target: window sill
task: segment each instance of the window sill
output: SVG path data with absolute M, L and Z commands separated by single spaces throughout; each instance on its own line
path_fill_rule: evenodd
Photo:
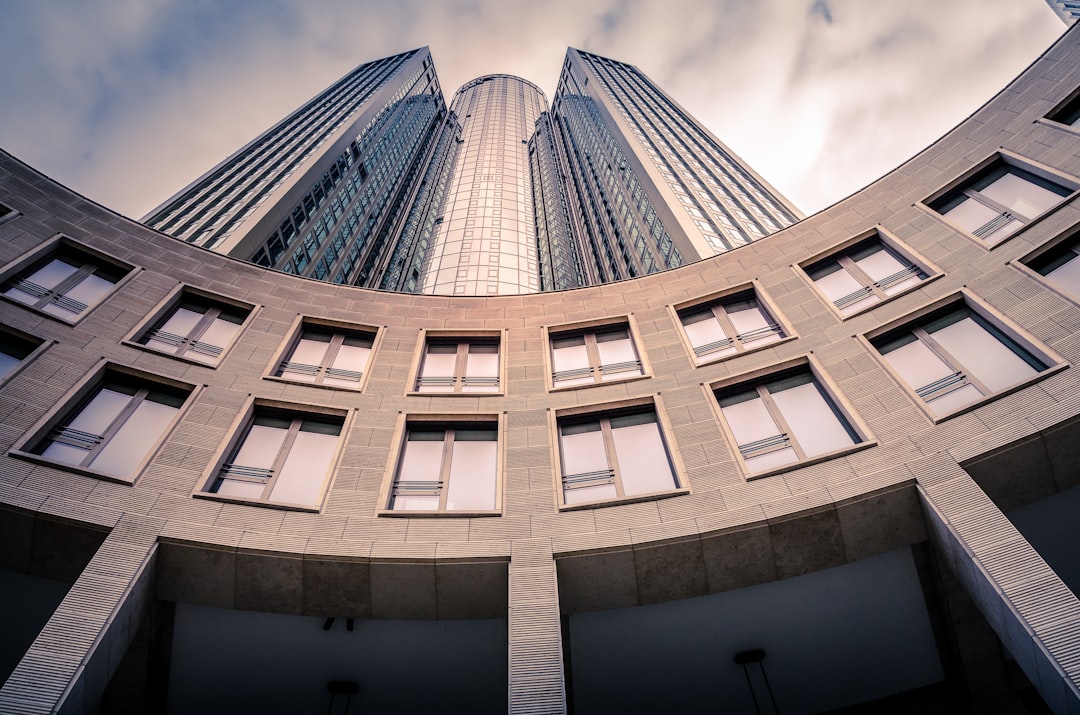
M 227 350 L 223 350 L 221 356 L 216 360 L 212 362 L 207 362 L 167 352 L 130 340 L 122 340 L 121 344 L 153 354 L 158 355 L 189 364 L 214 369 L 218 367 L 224 357 Z
M 404 394 L 409 397 L 465 397 L 469 398 L 484 397 L 504 397 L 506 393 L 500 389 L 499 391 L 489 392 L 462 392 L 458 391 L 448 392 L 422 391 L 410 390 Z
M 30 312 L 45 318 L 49 319 L 66 326 L 74 327 L 96 310 L 97 307 L 101 305 L 101 302 L 89 307 L 84 311 L 78 315 L 70 319 L 50 313 L 9 297 L 0 293 L 0 300 L 8 304 L 22 308 Z
M 20 459 L 51 468 L 118 484 L 133 485 L 146 465 L 141 463 L 133 476 L 123 477 L 95 471 L 88 468 L 55 461 L 34 453 L 13 449 L 8 452 L 8 456 Z
M 376 513 L 379 517 L 402 518 L 478 518 L 499 517 L 503 516 L 501 510 L 476 510 L 472 511 L 464 510 L 401 510 L 381 509 Z
M 747 473 L 745 465 L 741 465 L 748 482 L 792 471 L 842 457 L 876 446 L 879 443 L 875 440 L 869 440 L 846 447 L 828 452 L 803 460 L 786 464 L 761 472 Z
M 976 401 L 943 415 L 938 415 L 931 410 L 929 405 L 904 385 L 903 387 L 934 424 L 939 424 L 972 411 L 991 402 L 998 400 L 1038 382 L 1069 367 L 1069 363 L 1062 362 L 1054 365 L 1010 387 L 982 398 Z
M 613 384 L 620 384 L 652 378 L 652 374 L 647 373 L 603 381 L 563 386 L 550 385 L 547 389 L 549 393 L 561 392 L 600 387 Z
M 281 510 L 314 513 L 321 513 L 321 506 L 315 506 L 275 502 L 234 496 L 222 495 L 210 492 L 196 491 L 191 495 L 195 498 L 228 503 Z
M 846 315 L 837 310 L 830 300 L 828 302 L 834 313 L 843 322 L 870 312 L 897 299 L 933 282 L 944 276 L 944 273 L 937 273 L 929 276 L 915 285 L 909 287 L 884 299 L 857 311 Z
M 773 347 L 779 346 L 797 339 L 798 335 L 788 335 L 778 340 L 752 348 L 739 351 L 735 353 L 703 361 L 699 361 L 693 356 L 695 367 L 702 367 L 736 359 L 742 356 L 758 352 Z
M 294 380 L 274 375 L 263 375 L 261 379 L 290 385 L 296 385 L 336 391 L 358 393 L 362 392 L 363 383 L 366 379 L 366 372 L 358 387 L 347 387 Z
M 656 500 L 689 494 L 690 488 L 684 487 L 672 490 L 635 495 L 621 498 L 571 504 L 560 504 L 559 511 L 564 512 L 608 507 Z

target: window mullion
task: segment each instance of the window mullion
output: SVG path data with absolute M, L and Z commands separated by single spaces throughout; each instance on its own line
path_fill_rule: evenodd
M 457 345 L 457 349 L 454 373 L 454 392 L 462 392 L 464 385 L 464 377 L 466 373 L 469 347 L 469 343 L 460 341 Z
M 447 499 L 450 483 L 449 479 L 452 460 L 454 438 L 456 430 L 452 429 L 447 429 L 444 433 L 444 443 L 443 454 L 440 466 L 439 479 L 441 485 L 439 491 L 439 511 L 446 511 L 447 507 Z
M 101 434 L 101 439 L 88 453 L 81 463 L 84 466 L 90 464 L 104 448 L 131 416 L 140 403 L 144 400 L 149 393 L 149 389 L 143 388 L 137 391 L 135 395 L 131 396 L 126 404 Z
M 594 382 L 600 382 L 602 373 L 600 368 L 601 364 L 595 333 L 585 333 L 583 336 L 585 343 L 590 368 L 593 376 Z
M 600 420 L 601 433 L 603 437 L 605 452 L 609 466 L 613 473 L 613 483 L 616 489 L 616 497 L 621 499 L 624 495 L 624 491 L 613 437 L 613 431 L 611 427 L 609 418 L 604 418 Z
M 280 449 L 271 466 L 271 474 L 264 487 L 262 499 L 268 499 L 273 489 L 300 430 L 302 419 L 293 419 Z
M 207 332 L 220 313 L 220 309 L 213 307 L 208 307 L 206 311 L 190 332 L 185 337 L 185 341 L 181 350 L 177 351 L 177 355 L 181 355 L 184 353 Z
M 331 337 L 323 357 L 320 363 L 316 383 L 322 383 L 326 375 L 327 370 L 333 365 L 343 343 L 345 336 L 341 333 L 334 333 Z
M 999 203 L 977 190 L 967 188 L 962 191 L 965 195 L 1001 214 L 1007 214 L 1023 223 L 1027 223 L 1030 219 L 1027 217 L 1016 214 L 1012 209 Z
M 952 371 L 962 373 L 966 381 L 973 386 L 983 395 L 989 395 L 993 392 L 984 384 L 972 375 L 966 367 L 952 355 L 922 327 L 918 326 L 912 329 L 912 333 L 936 356 L 944 362 Z
M 788 435 L 788 444 L 795 452 L 799 461 L 806 459 L 807 455 L 798 443 L 793 434 L 790 426 L 785 420 L 781 411 L 772 396 L 772 395 L 764 385 L 759 385 L 757 389 L 763 403 L 780 430 L 782 434 Z
M 65 278 L 52 288 L 46 290 L 46 295 L 33 304 L 34 308 L 41 309 L 59 297 L 66 296 L 67 292 L 83 281 L 85 278 L 93 273 L 94 267 L 92 264 L 83 264 L 73 273 Z
M 743 343 L 738 336 L 738 332 L 722 304 L 713 307 L 713 312 L 724 333 L 730 338 L 734 347 L 740 351 L 744 349 Z
M 869 290 L 880 299 L 884 299 L 889 296 L 877 286 L 875 281 L 859 267 L 857 263 L 848 255 L 844 254 L 837 257 L 837 262 L 843 270 L 847 271 L 851 276 L 865 288 Z

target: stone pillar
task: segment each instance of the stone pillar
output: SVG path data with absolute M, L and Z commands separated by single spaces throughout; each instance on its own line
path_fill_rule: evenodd
M 976 483 L 959 465 L 944 455 L 936 455 L 912 466 L 918 480 L 918 491 L 933 544 L 1011 654 L 1053 712 L 1062 715 L 1080 711 L 1080 602 Z
M 555 566 L 550 539 L 527 539 L 513 541 L 509 571 L 509 699 L 508 712 L 512 715 L 566 713 L 566 706 L 560 616 Z
M 69 591 L 0 691 L 0 713 L 73 713 L 95 712 L 102 695 L 153 597 L 154 569 L 158 533 L 164 521 L 144 517 L 124 516 L 118 522 Z

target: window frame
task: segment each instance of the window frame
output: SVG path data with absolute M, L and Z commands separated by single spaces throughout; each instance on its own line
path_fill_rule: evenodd
M 792 266 L 834 315 L 842 321 L 846 321 L 917 290 L 942 277 L 944 273 L 939 267 L 882 227 L 878 225 L 839 244 L 797 263 Z M 895 293 L 889 294 L 850 258 L 850 254 L 876 241 L 888 252 L 907 264 L 907 270 L 916 269 L 926 276 L 919 282 Z M 820 289 L 810 272 L 819 265 L 833 260 L 853 278 L 861 284 L 866 296 L 878 296 L 878 301 L 850 313 L 846 313 Z
M 591 509 L 664 499 L 693 493 L 680 452 L 674 440 L 674 433 L 660 394 L 641 398 L 634 398 L 612 402 L 595 403 L 557 410 L 548 410 L 548 429 L 550 437 L 552 480 L 558 511 L 563 512 Z M 643 413 L 651 412 L 655 415 L 657 428 L 675 484 L 671 490 L 618 496 L 611 498 L 568 504 L 565 499 L 564 472 L 562 433 L 562 426 L 600 421 L 604 441 L 606 458 L 612 471 L 617 493 L 624 492 L 616 453 L 610 425 L 610 418 Z
M 798 335 L 790 323 L 771 299 L 758 281 L 754 280 L 750 282 L 667 307 L 692 365 L 698 367 L 734 359 L 743 355 L 778 346 L 796 339 Z M 725 311 L 722 316 L 717 316 L 717 309 L 725 305 L 747 299 L 755 299 L 761 308 L 775 323 L 779 329 L 780 339 L 752 347 L 746 347 L 738 334 L 731 336 L 735 331 Z M 710 308 L 736 350 L 734 354 L 698 358 L 697 351 L 685 329 L 685 325 L 682 321 L 684 313 L 703 311 Z
M 382 337 L 382 332 L 379 327 L 337 321 L 302 315 L 298 315 L 293 321 L 279 347 L 263 372 L 262 379 L 285 383 L 302 385 L 323 389 L 363 392 L 370 374 L 373 362 Z M 333 345 L 336 338 L 341 337 L 336 343 L 339 348 L 346 337 L 365 337 L 371 339 L 370 351 L 363 371 L 355 387 L 298 380 L 279 374 L 307 330 L 312 330 L 332 333 L 331 344 L 318 367 L 320 379 L 325 378 L 331 362 L 336 355 Z
M 406 396 L 439 397 L 480 397 L 505 396 L 507 381 L 507 362 L 505 352 L 507 342 L 506 330 L 495 331 L 489 330 L 442 330 L 420 329 L 412 361 L 410 382 L 405 391 Z M 463 391 L 468 355 L 468 346 L 473 344 L 495 344 L 498 350 L 498 389 L 491 391 Z M 421 375 L 429 344 L 441 344 L 445 345 L 457 343 L 453 381 L 454 391 L 420 391 Z
M 1070 366 L 1066 360 L 1035 337 L 967 289 L 963 289 L 925 305 L 903 316 L 855 337 L 884 369 L 892 379 L 933 423 L 937 424 L 970 412 L 1045 379 Z M 931 320 L 938 315 L 943 315 L 960 308 L 966 308 L 1044 365 L 1045 369 L 1037 372 L 1000 391 L 986 393 L 979 399 L 947 413 L 937 414 L 890 364 L 874 342 L 902 333 L 914 324 Z M 947 366 L 967 369 L 960 361 L 934 352 Z M 980 383 L 972 383 L 981 391 Z
M 112 482 L 130 485 L 135 484 L 168 439 L 202 391 L 203 386 L 148 372 L 102 359 L 70 388 L 27 432 L 14 443 L 8 455 L 54 468 Z M 53 431 L 77 415 L 110 379 L 126 384 L 137 383 L 140 391 L 146 390 L 148 385 L 188 392 L 173 418 L 149 447 L 145 455 L 128 476 L 119 476 L 98 471 L 86 466 L 69 464 L 38 454 L 34 450 L 47 440 Z M 124 419 L 120 423 L 114 418 L 98 446 L 87 455 L 100 452 L 127 421 L 137 406 L 130 403 L 120 412 Z
M 290 511 L 321 513 L 323 509 L 337 474 L 357 409 L 336 409 L 320 405 L 295 403 L 249 396 L 233 421 L 215 453 L 195 485 L 190 495 L 194 498 Z M 209 490 L 218 479 L 228 460 L 233 459 L 246 440 L 257 416 L 266 414 L 291 416 L 290 432 L 280 448 L 274 462 L 279 468 L 287 457 L 299 428 L 296 424 L 306 418 L 324 419 L 329 418 L 342 420 L 337 443 L 319 487 L 319 503 L 312 505 L 270 501 L 266 499 L 224 494 Z M 273 478 L 267 481 L 264 491 L 267 495 L 272 491 L 273 483 L 280 474 L 274 474 Z
M 107 301 L 141 269 L 115 258 L 62 234 L 57 235 L 10 261 L 0 269 L 0 300 L 4 301 L 66 325 L 77 325 Z M 27 275 L 48 264 L 54 258 L 83 261 L 75 273 L 65 278 L 54 289 L 46 289 L 35 304 L 26 303 L 7 296 L 5 291 L 23 276 Z M 45 311 L 44 306 L 66 296 L 61 290 L 69 290 L 81 284 L 84 279 L 97 273 L 95 269 L 113 269 L 119 276 L 94 304 L 84 304 L 85 308 L 70 318 Z
M 194 365 L 215 369 L 220 365 L 251 323 L 258 311 L 260 306 L 210 292 L 185 284 L 178 284 L 155 307 L 146 317 L 135 326 L 121 342 L 126 345 Z M 248 312 L 245 318 L 239 325 L 235 333 L 211 362 L 190 357 L 185 354 L 190 351 L 190 346 L 179 354 L 154 347 L 142 341 L 149 340 L 149 335 L 172 316 L 185 300 L 218 305 L 211 309 L 219 311 L 212 316 L 208 310 L 188 334 L 180 337 L 183 343 L 196 343 L 220 313 L 221 305 Z
M 1076 134 L 1080 134 L 1080 86 L 1071 92 L 1051 110 L 1035 121 L 1038 123 L 1043 124 Z
M 1074 296 L 1049 278 L 1038 269 L 1034 268 L 1031 264 L 1037 262 L 1048 254 L 1056 253 L 1060 247 L 1068 251 L 1066 244 L 1074 244 L 1079 258 L 1072 260 L 1080 260 L 1080 223 L 1067 229 L 1026 254 L 1019 259 L 1007 262 L 1014 268 L 1031 279 L 1075 305 L 1080 305 L 1080 292 Z
M 0 202 L 0 225 L 1 225 L 21 215 L 21 212 L 7 203 L 3 202 Z
M 1080 179 L 1048 166 L 1031 160 L 1001 148 L 938 190 L 914 205 L 951 228 L 961 235 L 988 251 L 1013 239 L 1053 214 L 1080 194 Z M 968 187 L 1000 167 L 1011 167 L 1067 189 L 1068 193 L 1059 197 L 1061 199 L 1035 216 L 1028 217 L 1015 213 L 1005 206 Z M 961 194 L 968 196 L 982 205 L 998 211 L 999 217 L 1006 215 L 1021 222 L 1021 226 L 1011 233 L 990 243 L 949 218 L 933 206 Z
M 578 323 L 553 326 L 543 326 L 543 340 L 545 360 L 545 382 L 548 393 L 589 388 L 651 378 L 653 377 L 633 313 L 622 316 L 615 316 Z M 626 331 L 640 367 L 640 372 L 603 381 L 603 365 L 600 361 L 596 338 L 597 333 L 612 332 L 624 328 Z M 594 382 L 568 385 L 559 385 L 555 382 L 554 355 L 554 340 L 585 336 L 585 345 L 589 362 L 589 370 Z
M 391 443 L 394 447 L 392 458 L 388 460 L 381 487 L 376 515 L 380 517 L 409 518 L 476 518 L 501 516 L 504 508 L 504 485 L 506 465 L 506 412 L 493 413 L 443 413 L 437 414 L 399 413 Z M 490 510 L 448 510 L 444 508 L 449 491 L 449 473 L 453 462 L 449 457 L 454 441 L 445 440 L 440 465 L 440 508 L 435 510 L 422 510 L 392 509 L 391 504 L 398 481 L 399 470 L 403 462 L 409 434 L 412 429 L 444 430 L 479 429 L 482 424 L 487 430 L 494 426 L 496 431 L 495 508 Z
M 0 387 L 11 381 L 24 369 L 46 350 L 57 341 L 44 339 L 5 324 L 0 323 L 0 338 L 6 337 L 32 346 L 29 351 L 6 375 L 0 376 Z M 10 353 L 5 353 L 12 357 Z
M 876 446 L 878 442 L 872 431 L 825 370 L 815 355 L 808 354 L 790 360 L 716 381 L 701 384 L 703 391 L 725 438 L 734 462 L 747 482 L 788 472 L 846 456 Z M 854 433 L 859 439 L 851 444 L 810 457 L 805 457 L 805 449 L 790 437 L 790 444 L 801 458 L 795 461 L 759 471 L 750 471 L 739 444 L 722 410 L 717 393 L 734 393 L 755 388 L 759 395 L 764 391 L 763 384 L 807 372 L 828 403 L 830 409 L 850 432 Z M 780 428 L 786 427 L 786 421 L 777 408 L 768 412 Z M 776 407 L 770 394 L 766 403 Z

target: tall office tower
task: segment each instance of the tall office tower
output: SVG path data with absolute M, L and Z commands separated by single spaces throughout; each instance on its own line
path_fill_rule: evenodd
M 381 275 L 396 240 L 404 211 L 414 199 L 415 177 L 423 172 L 445 114 L 445 104 L 428 48 L 422 48 L 361 65 L 160 206 L 143 219 L 143 223 L 186 241 L 285 272 L 341 283 L 363 283 L 372 272 Z
M 427 209 L 438 212 L 417 291 L 427 293 L 450 295 L 489 295 L 539 292 L 540 282 L 528 143 L 541 113 L 547 110 L 547 102 L 540 88 L 520 78 L 507 75 L 492 75 L 471 80 L 457 91 L 449 109 L 456 121 L 446 124 L 455 135 L 458 146 L 452 156 L 448 154 L 440 172 L 449 177 L 443 200 Z
M 745 244 L 794 223 L 802 214 L 634 66 L 571 48 L 567 53 L 552 109 L 569 173 L 580 244 L 586 256 L 589 283 L 625 278 L 670 268 Z
M 428 49 L 424 48 L 363 64 L 151 213 L 143 222 L 177 238 L 270 268 L 321 280 L 397 291 L 453 295 L 501 295 L 565 289 L 652 273 L 729 250 L 793 223 L 799 212 L 634 67 L 569 48 L 552 111 L 539 87 L 517 76 L 491 75 L 469 81 L 456 92 L 448 112 Z
M 1047 0 L 1048 4 L 1051 8 L 1066 25 L 1071 25 L 1077 22 L 1080 17 L 1080 1 L 1074 0 Z

